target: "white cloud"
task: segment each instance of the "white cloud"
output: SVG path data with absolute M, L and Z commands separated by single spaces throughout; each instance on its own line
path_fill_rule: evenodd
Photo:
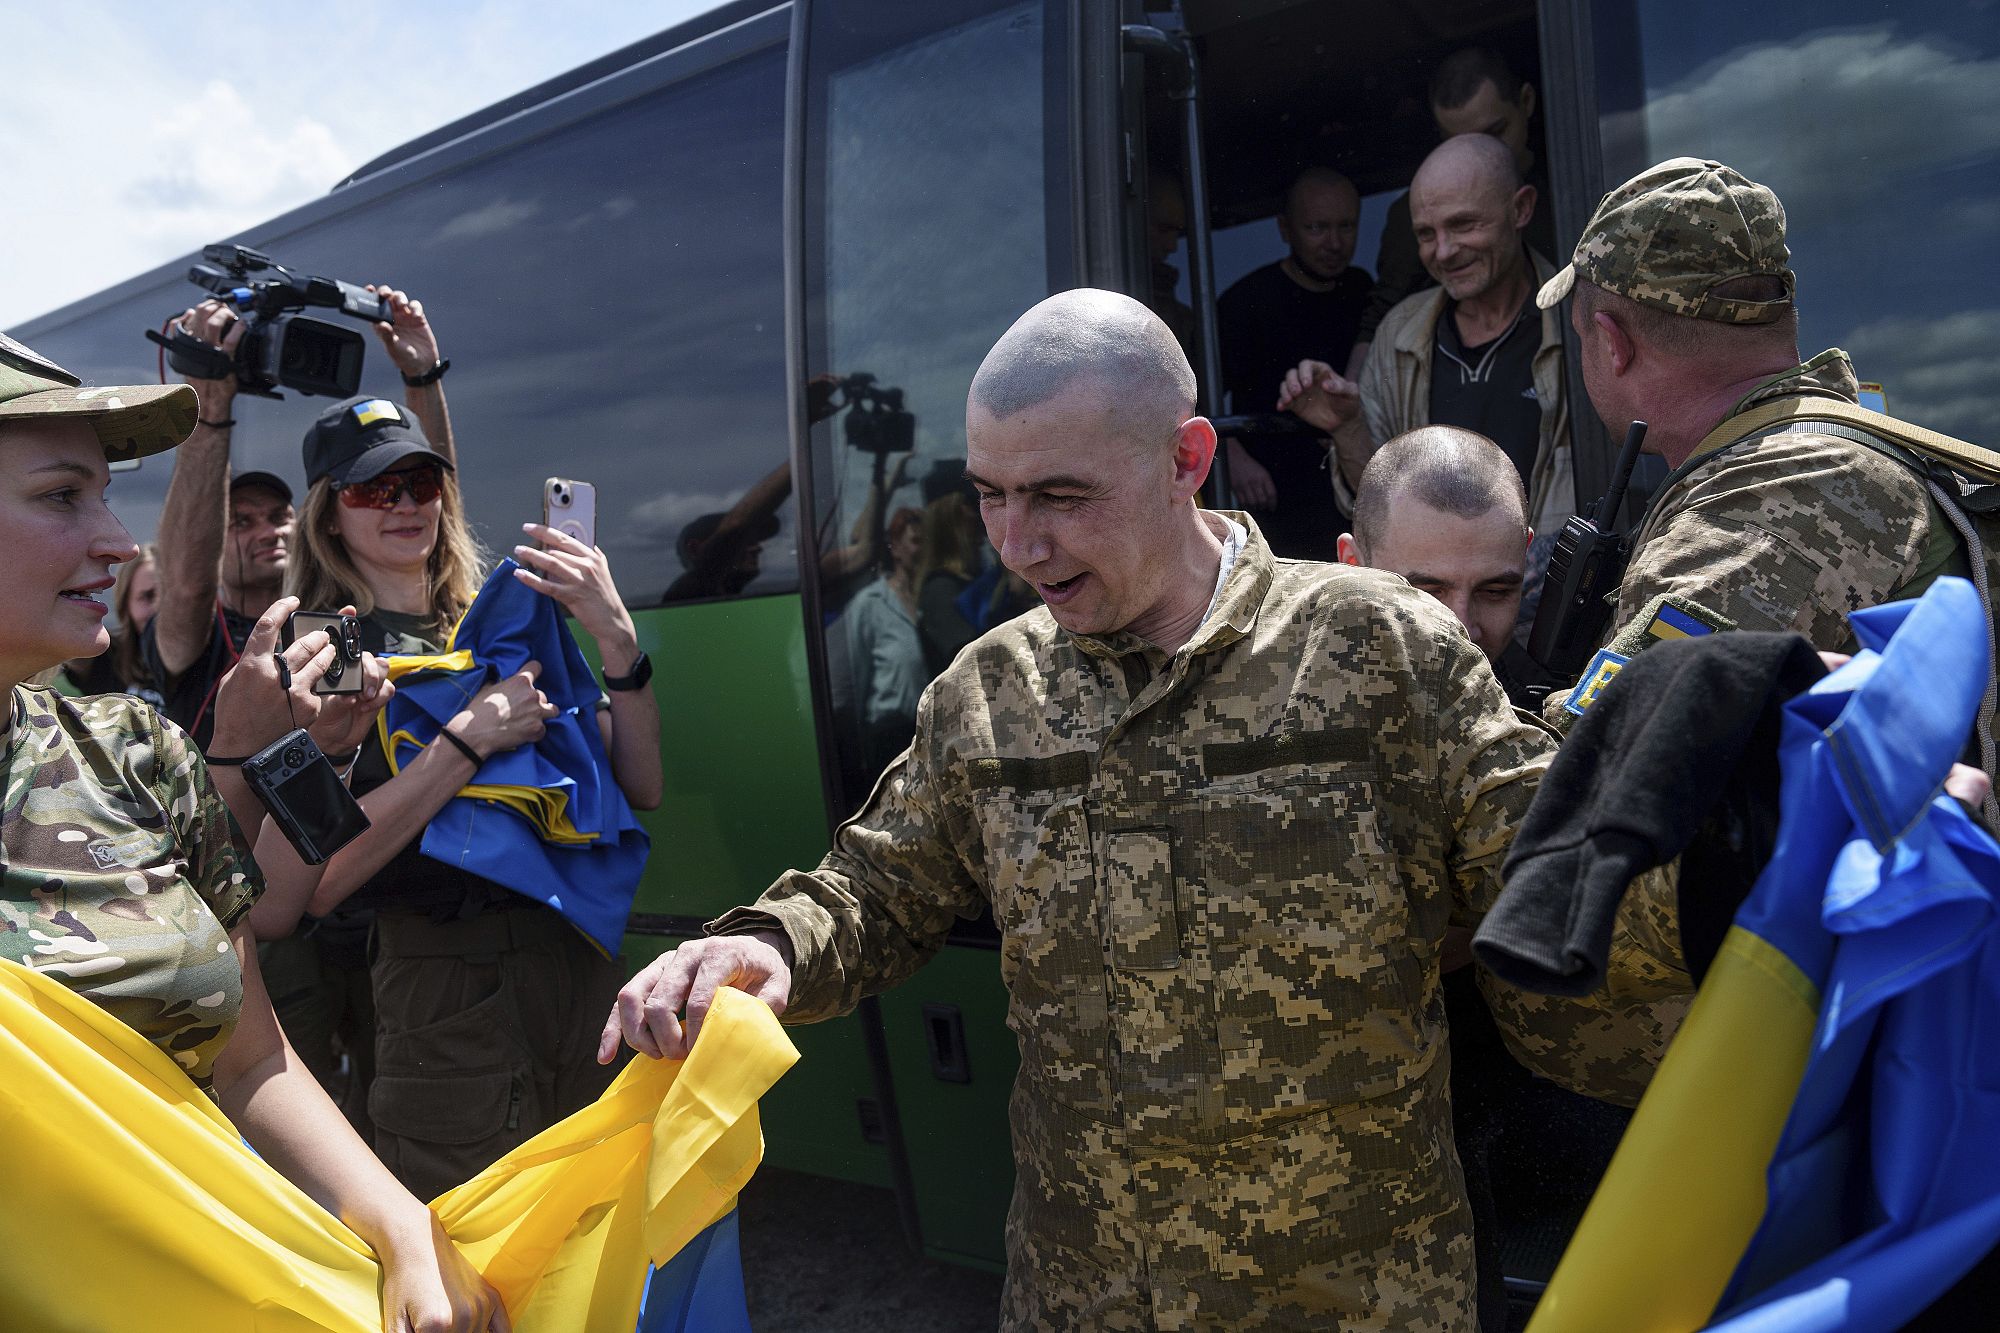
M 1884 27 L 1816 34 L 1802 41 L 1755 46 L 1733 52 L 1671 86 L 1651 91 L 1642 109 L 1608 118 L 1603 133 L 1611 160 L 1653 161 L 1683 154 L 1718 159 L 1773 187 L 1792 212 L 1835 201 L 1850 206 L 1859 191 L 1892 207 L 1893 190 L 1882 181 L 2000 152 L 2000 60 L 1978 58 L 1926 37 L 1900 38 Z
M 1883 383 L 1889 411 L 1894 415 L 1973 442 L 2000 446 L 2000 372 L 1996 371 L 1994 347 L 2000 346 L 2000 307 L 1986 307 L 1935 318 L 1886 318 L 1858 327 L 1843 342 L 1862 379 Z
M 359 165 L 396 145 L 711 7 L 709 0 L 551 6 L 528 0 L 488 0 L 448 5 L 411 5 L 402 0 L 351 0 L 335 8 L 211 0 L 198 11 L 177 6 L 80 1 L 10 13 L 8 78 L 0 82 L 0 122 L 8 126 L 8 180 L 0 201 L 0 327 L 8 327 L 270 219 L 323 193 Z

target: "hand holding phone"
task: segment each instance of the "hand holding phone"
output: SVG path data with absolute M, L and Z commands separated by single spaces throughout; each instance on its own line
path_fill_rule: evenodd
M 300 638 L 317 630 L 325 630 L 335 650 L 333 661 L 319 681 L 313 685 L 313 694 L 332 695 L 358 693 L 364 688 L 361 635 L 358 619 L 351 615 L 298 611 L 287 618 L 282 643 L 288 647 Z
M 595 547 L 596 494 L 593 483 L 552 477 L 545 481 L 543 496 L 543 524 L 572 537 L 587 547 Z

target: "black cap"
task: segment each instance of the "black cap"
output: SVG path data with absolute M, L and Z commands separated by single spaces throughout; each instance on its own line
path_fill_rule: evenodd
M 413 454 L 426 454 L 447 468 L 451 463 L 431 448 L 414 416 L 406 408 L 383 398 L 355 397 L 341 402 L 320 415 L 304 440 L 304 462 L 308 486 L 328 476 L 337 486 L 372 479 L 393 464 Z
M 294 494 L 288 484 L 275 473 L 259 470 L 232 473 L 229 486 L 231 492 L 246 486 L 259 486 L 275 492 L 288 504 L 294 502 Z

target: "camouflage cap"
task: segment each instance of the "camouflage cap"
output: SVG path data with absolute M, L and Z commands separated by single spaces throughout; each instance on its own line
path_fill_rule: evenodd
M 1773 192 L 1719 162 L 1683 157 L 1656 164 L 1605 196 L 1582 233 L 1570 263 L 1540 289 L 1536 305 L 1547 309 L 1568 295 L 1578 277 L 1637 302 L 1683 316 L 1736 324 L 1765 324 L 1778 319 L 1791 304 L 1795 281 L 1789 263 L 1783 207 Z M 1780 300 L 1756 301 L 1714 296 L 1713 289 L 1724 282 L 1750 276 L 1772 276 L 1783 280 L 1785 295 Z
M 82 388 L 79 378 L 7 336 L 0 334 L 0 424 L 16 419 L 74 416 L 90 420 L 110 462 L 133 460 L 175 447 L 193 432 L 199 410 L 195 391 L 186 384 Z

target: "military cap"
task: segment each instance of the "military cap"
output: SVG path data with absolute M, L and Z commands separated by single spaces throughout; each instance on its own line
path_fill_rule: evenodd
M 83 388 L 78 377 L 7 336 L 0 334 L 0 421 L 74 416 L 89 420 L 111 462 L 130 461 L 175 447 L 191 434 L 197 421 L 198 401 L 194 388 L 184 384 Z
M 1773 192 L 1719 162 L 1683 157 L 1656 164 L 1605 196 L 1582 233 L 1570 263 L 1540 289 L 1536 305 L 1547 309 L 1568 295 L 1578 277 L 1634 301 L 1678 315 L 1735 324 L 1771 323 L 1791 305 L 1795 282 L 1789 263 L 1783 207 Z M 1758 302 L 1713 295 L 1719 284 L 1752 275 L 1781 278 L 1785 293 L 1782 299 Z

